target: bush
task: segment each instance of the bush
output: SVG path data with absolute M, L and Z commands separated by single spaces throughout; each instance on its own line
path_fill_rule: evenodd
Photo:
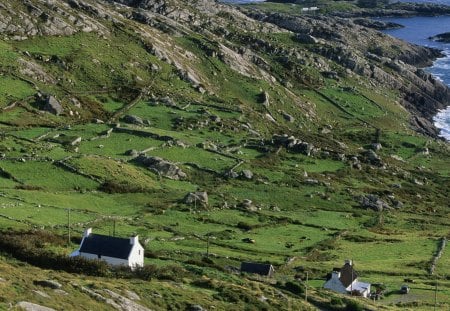
M 303 284 L 293 281 L 289 281 L 285 283 L 284 288 L 286 290 L 294 294 L 299 295 L 304 294 L 305 290 Z
M 347 311 L 363 311 L 364 308 L 363 307 L 360 303 L 354 300 L 346 299 L 345 302 L 346 305 L 344 310 Z
M 250 231 L 252 228 L 253 227 L 249 224 L 244 222 L 240 222 L 237 224 L 237 228 L 238 228 L 245 231 Z

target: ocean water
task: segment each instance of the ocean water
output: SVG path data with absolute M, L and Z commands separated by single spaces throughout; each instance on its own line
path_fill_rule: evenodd
M 427 38 L 445 32 L 450 32 L 450 16 L 439 16 L 437 17 L 423 17 L 397 18 L 382 19 L 402 24 L 405 28 L 384 31 L 388 34 L 409 42 L 425 46 L 438 48 L 443 51 L 444 57 L 440 58 L 434 62 L 433 66 L 425 69 L 429 72 L 449 86 L 450 86 L 450 43 L 442 43 L 433 41 Z M 440 135 L 450 142 L 450 102 L 447 109 L 441 110 L 434 118 L 435 126 L 440 129 Z M 442 0 L 441 3 L 450 5 L 450 0 Z M 416 0 L 416 2 L 435 2 L 437 1 Z

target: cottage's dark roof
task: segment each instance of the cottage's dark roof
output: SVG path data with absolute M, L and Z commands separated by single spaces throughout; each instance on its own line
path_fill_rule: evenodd
M 273 266 L 270 264 L 262 264 L 256 263 L 242 262 L 241 265 L 241 272 L 254 273 L 259 274 L 265 276 L 269 275 L 271 271 L 271 268 L 273 271 Z
M 341 268 L 340 272 L 341 272 L 340 280 L 345 287 L 347 287 L 351 284 L 352 284 L 355 279 L 357 279 L 358 276 L 356 272 L 353 268 L 353 266 L 348 263 L 347 263 Z
M 95 234 L 91 234 L 87 237 L 85 237 L 80 248 L 80 252 L 123 259 L 128 259 L 130 253 L 133 246 L 130 242 L 130 238 L 121 238 L 102 235 Z

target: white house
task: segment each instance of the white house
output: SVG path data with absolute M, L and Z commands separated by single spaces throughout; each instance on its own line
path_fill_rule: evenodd
M 331 276 L 324 285 L 324 288 L 328 289 L 344 294 L 351 294 L 361 296 L 368 298 L 370 295 L 370 288 L 372 284 L 358 281 L 358 273 L 354 270 L 352 260 L 346 260 L 344 266 L 339 269 L 334 269 Z
M 99 259 L 103 260 L 109 264 L 115 266 L 121 266 L 119 265 L 127 266 L 133 269 L 144 266 L 144 250 L 138 240 L 138 236 L 127 238 L 122 238 L 96 234 L 92 234 L 92 227 L 85 230 L 79 249 L 73 252 L 69 257 L 80 256 L 89 259 Z

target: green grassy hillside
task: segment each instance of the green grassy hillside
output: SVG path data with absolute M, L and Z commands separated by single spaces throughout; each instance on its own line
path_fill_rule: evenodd
M 135 293 L 142 299 L 134 302 L 154 310 L 186 310 L 197 304 L 208 310 L 312 310 L 318 307 L 328 310 L 400 310 L 429 310 L 435 303 L 434 284 L 438 283 L 437 300 L 442 311 L 450 306 L 450 252 L 445 249 L 432 275 L 429 270 L 442 238 L 449 238 L 450 144 L 416 132 L 410 122 L 417 110 L 404 108 L 404 89 L 398 90 L 397 83 L 411 87 L 414 69 L 408 67 L 400 74 L 386 64 L 364 59 L 368 66 L 377 66 L 395 80 L 395 84 L 352 71 L 324 50 L 339 47 L 337 42 L 300 43 L 293 32 L 251 20 L 234 10 L 206 2 L 218 10 L 216 24 L 201 29 L 167 13 L 155 14 L 154 23 L 141 23 L 129 18 L 136 10 L 91 0 L 114 19 L 73 7 L 61 7 L 68 21 L 79 10 L 107 29 L 63 35 L 40 35 L 14 40 L 9 33 L 0 39 L 0 224 L 5 241 L 21 235 L 29 244 L 10 246 L 0 243 L 0 310 L 24 300 L 60 310 L 114 309 L 105 299 L 132 296 L 126 289 Z M 152 273 L 145 277 L 112 271 L 74 273 L 65 268 L 53 270 L 32 256 L 66 256 L 76 249 L 84 228 L 93 227 L 95 233 L 112 234 L 114 224 L 117 236 L 138 235 L 146 250 L 145 261 Z M 386 285 L 386 298 L 375 302 L 339 296 L 321 289 L 328 272 L 351 257 L 364 281 Z M 135 160 L 138 153 L 159 157 L 177 165 L 187 176 L 180 179 L 157 173 Z M 273 263 L 277 272 L 272 280 L 233 272 L 243 261 Z M 208 204 L 185 204 L 182 198 L 193 191 L 207 191 Z M 51 95 L 63 106 L 60 116 L 45 111 L 46 96 Z M 360 202 L 370 194 L 389 205 L 380 210 L 368 208 Z M 62 284 L 63 293 L 40 286 L 35 281 L 53 278 Z M 397 292 L 406 279 L 413 279 L 410 295 L 402 295 Z M 304 301 L 305 274 L 308 273 L 309 302 Z M 206 19 L 200 5 L 192 15 Z M 362 58 L 365 52 L 355 43 L 355 55 Z M 30 1 L 43 10 L 49 10 L 39 1 Z M 298 139 L 297 144 L 286 142 L 290 135 Z M 68 210 L 72 240 L 68 241 Z M 386 43 L 405 45 L 388 37 Z M 352 42 L 353 38 L 344 31 L 342 36 Z M 248 25 L 247 32 L 238 25 Z M 41 241 L 30 238 L 42 235 Z

